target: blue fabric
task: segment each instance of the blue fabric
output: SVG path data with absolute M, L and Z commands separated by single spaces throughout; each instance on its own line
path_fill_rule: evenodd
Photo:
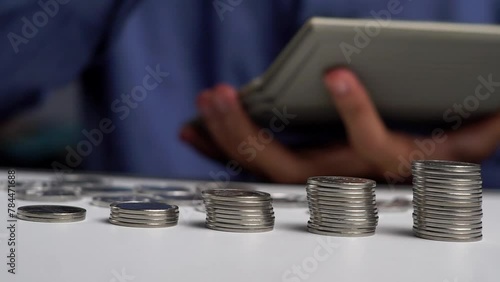
M 110 118 L 115 130 L 103 136 L 103 141 L 93 146 L 89 155 L 84 158 L 87 168 L 165 177 L 211 179 L 211 175 L 225 170 L 223 166 L 207 159 L 179 141 L 178 133 L 183 124 L 197 115 L 194 105 L 199 91 L 220 82 L 241 86 L 264 71 L 304 21 L 313 16 L 356 17 L 372 18 L 372 11 L 387 10 L 389 0 L 231 0 L 165 0 L 145 0 L 134 6 L 134 1 L 89 0 L 83 2 L 75 0 L 60 6 L 59 13 L 51 19 L 28 44 L 20 44 L 16 55 L 8 39 L 0 40 L 0 92 L 2 96 L 1 114 L 9 113 L 24 101 L 32 101 L 34 97 L 81 74 L 86 92 L 86 131 L 98 128 L 102 118 Z M 402 19 L 492 23 L 500 20 L 500 2 L 492 0 L 421 0 L 417 1 L 401 0 L 402 11 L 391 17 Z M 34 0 L 3 1 L 0 5 L 0 32 L 5 35 L 14 30 L 20 33 L 23 23 L 20 17 L 31 16 L 42 8 Z M 500 186 L 500 151 L 484 164 L 485 186 Z M 150 88 L 137 104 L 122 102 L 122 97 L 141 90 L 146 84 Z M 169 72 L 167 77 L 147 78 L 157 67 L 161 73 Z M 40 0 L 44 3 L 56 0 Z M 88 140 L 82 133 L 82 140 Z

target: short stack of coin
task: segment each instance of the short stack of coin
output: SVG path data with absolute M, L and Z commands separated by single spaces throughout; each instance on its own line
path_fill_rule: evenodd
M 32 205 L 30 206 L 23 206 L 18 208 L 17 213 L 17 218 L 22 220 L 38 222 L 55 223 L 64 223 L 82 221 L 86 218 L 86 210 L 82 208 L 70 206 L 48 205 Z
M 413 215 L 414 223 L 413 230 L 415 235 L 420 238 L 443 241 L 452 241 L 465 242 L 478 241 L 482 239 L 482 188 L 481 167 L 477 164 L 448 161 L 427 161 L 414 161 L 412 166 L 413 176 L 413 201 L 414 211 Z
M 179 216 L 179 210 L 177 206 L 167 204 L 160 202 L 143 202 L 132 201 L 128 202 L 123 202 L 111 203 L 110 208 L 111 212 L 109 222 L 116 225 L 131 227 L 153 228 L 158 227 L 169 227 L 177 225 Z
M 272 231 L 274 225 L 274 213 L 272 205 L 272 199 L 270 194 L 264 192 L 233 189 L 210 189 L 202 192 L 203 201 L 205 205 L 206 215 L 206 226 L 211 229 L 221 231 L 246 233 Z
M 348 177 L 325 176 L 309 177 L 306 188 L 310 214 L 310 220 L 307 227 L 309 232 L 324 235 L 353 237 L 374 235 L 378 222 L 378 212 L 376 204 L 375 191 L 376 182 L 372 180 Z

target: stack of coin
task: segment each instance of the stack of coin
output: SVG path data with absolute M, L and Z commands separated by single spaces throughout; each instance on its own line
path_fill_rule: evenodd
M 85 219 L 86 214 L 86 210 L 82 208 L 70 206 L 46 205 L 33 205 L 29 206 L 23 206 L 18 208 L 17 213 L 17 218 L 22 220 L 39 222 L 58 223 L 64 223 L 82 221 Z
M 415 235 L 420 238 L 443 241 L 460 241 L 465 242 L 478 241 L 482 239 L 482 190 L 481 167 L 477 164 L 447 161 L 428 161 L 415 161 L 412 166 L 413 174 L 413 201 L 414 211 L 413 215 L 414 223 L 413 230 Z
M 179 210 L 177 206 L 167 204 L 160 202 L 145 202 L 132 201 L 128 202 L 122 202 L 112 203 L 110 206 L 111 214 L 109 220 L 110 223 L 117 225 L 131 227 L 141 227 L 145 228 L 162 227 L 169 227 L 177 225 L 179 216 Z
M 376 185 L 375 181 L 361 178 L 327 176 L 309 177 L 306 189 L 309 203 L 310 219 L 307 226 L 309 232 L 324 235 L 356 237 L 374 235 L 378 222 L 378 211 L 376 205 L 375 192 L 374 190 Z
M 272 199 L 270 194 L 257 191 L 230 189 L 210 189 L 202 192 L 203 201 L 205 205 L 206 215 L 206 226 L 211 229 L 222 231 L 246 233 L 271 231 L 274 226 L 274 213 L 272 205 Z

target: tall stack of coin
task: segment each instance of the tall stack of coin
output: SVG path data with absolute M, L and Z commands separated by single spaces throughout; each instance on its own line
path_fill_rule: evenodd
M 86 210 L 82 208 L 70 206 L 48 205 L 32 205 L 30 206 L 23 206 L 18 208 L 17 213 L 17 218 L 22 220 L 38 222 L 57 223 L 64 223 L 82 221 L 86 218 Z
M 167 204 L 160 202 L 137 202 L 131 201 L 129 202 L 118 202 L 110 205 L 111 214 L 110 215 L 109 222 L 116 225 L 131 227 L 141 227 L 145 228 L 162 227 L 169 227 L 177 225 L 179 216 L 179 210 L 177 206 Z
M 376 205 L 375 191 L 376 182 L 372 180 L 348 177 L 325 176 L 309 177 L 306 188 L 309 205 L 310 219 L 307 227 L 309 232 L 324 235 L 353 237 L 374 235 L 378 221 L 378 211 Z
M 232 189 L 210 189 L 202 192 L 203 201 L 205 205 L 206 213 L 206 226 L 211 229 L 222 231 L 246 233 L 271 231 L 274 226 L 274 213 L 272 205 L 272 199 L 270 194 L 264 192 Z
M 481 167 L 477 164 L 447 161 L 428 161 L 415 161 L 412 166 L 413 174 L 413 199 L 414 211 L 413 215 L 414 223 L 413 230 L 415 235 L 420 238 L 444 241 L 479 241 L 482 237 L 482 190 Z

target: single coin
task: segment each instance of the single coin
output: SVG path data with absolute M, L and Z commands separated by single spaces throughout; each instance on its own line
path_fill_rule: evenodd
M 234 189 L 212 189 L 210 190 L 206 190 L 202 192 L 202 196 L 207 199 L 214 200 L 239 201 L 244 199 L 247 200 L 260 200 L 262 201 L 271 200 L 271 195 L 268 193 L 257 191 L 240 190 Z
M 214 225 L 210 223 L 206 223 L 206 227 L 213 230 L 221 231 L 226 232 L 245 233 L 253 233 L 268 232 L 273 230 L 273 227 L 260 228 L 246 229 L 238 229 L 222 227 Z
M 129 223 L 109 218 L 109 222 L 115 225 L 123 226 L 127 227 L 146 228 L 159 228 L 172 227 L 177 225 L 177 223 L 156 224 L 149 223 L 145 224 L 139 223 L 141 224 L 133 223 Z

